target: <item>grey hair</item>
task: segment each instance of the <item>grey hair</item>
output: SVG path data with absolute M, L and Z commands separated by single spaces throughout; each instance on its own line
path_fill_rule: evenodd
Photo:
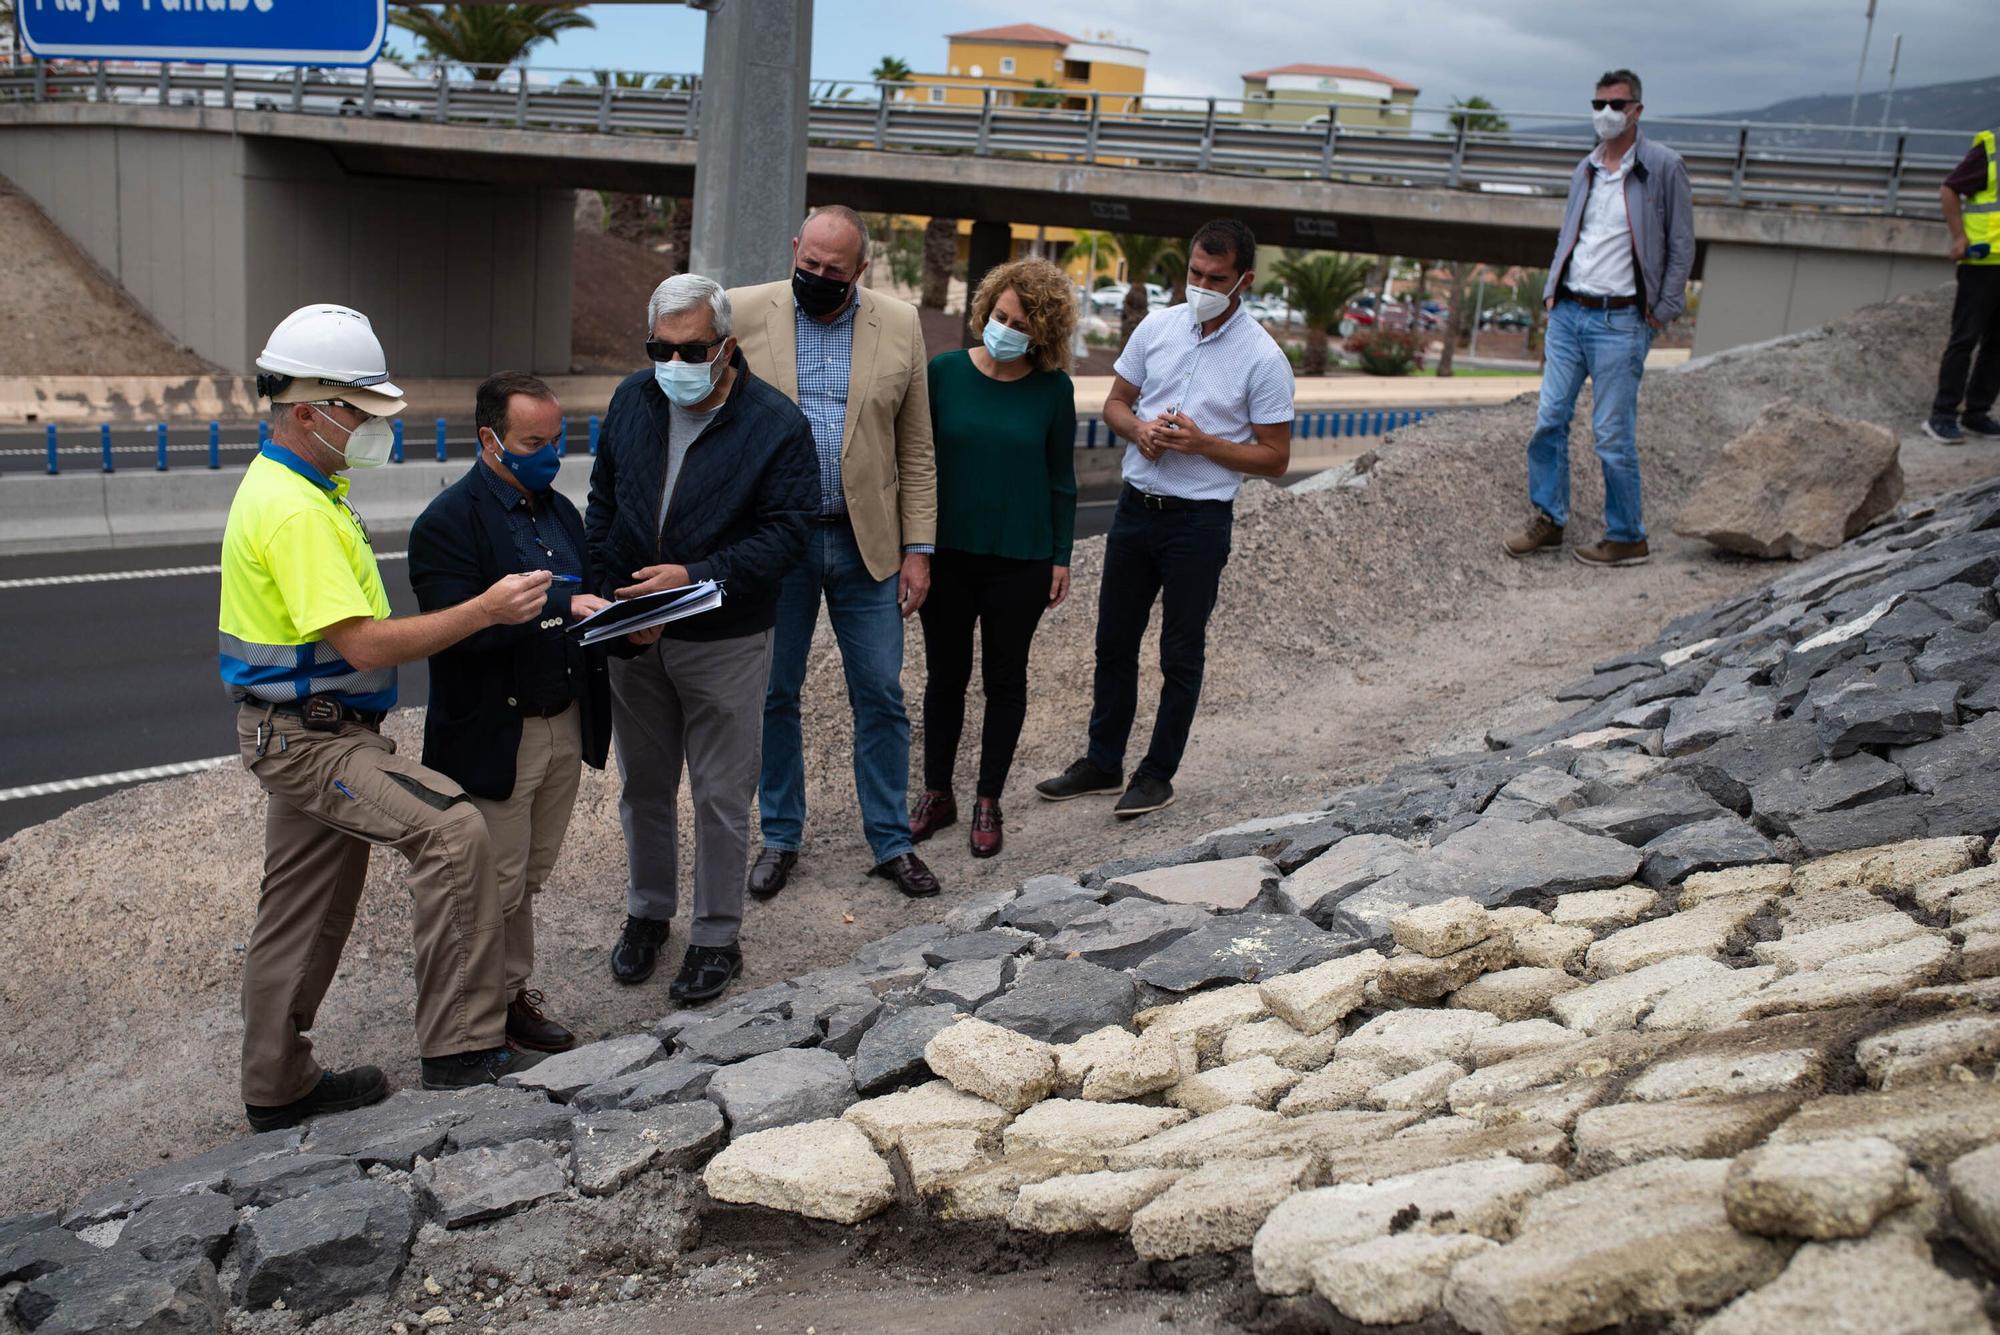
M 667 278 L 654 290 L 648 303 L 647 330 L 649 338 L 662 316 L 684 313 L 704 304 L 710 309 L 713 318 L 714 332 L 717 337 L 728 337 L 732 329 L 731 303 L 726 290 L 712 279 L 686 272 Z
M 1629 87 L 1633 100 L 1643 103 L 1643 91 L 1640 77 L 1630 69 L 1620 68 L 1605 72 L 1597 81 L 1595 87 L 1600 88 L 1622 83 Z

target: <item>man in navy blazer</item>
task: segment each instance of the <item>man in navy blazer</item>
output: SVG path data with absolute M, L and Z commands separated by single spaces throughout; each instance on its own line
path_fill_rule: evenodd
M 542 992 L 528 986 L 534 963 L 533 901 L 557 858 L 570 818 L 583 763 L 603 769 L 612 729 L 605 652 L 583 649 L 568 628 L 608 603 L 598 594 L 577 507 L 551 485 L 561 464 L 563 423 L 560 405 L 546 384 L 532 375 L 505 371 L 488 378 L 476 392 L 479 458 L 463 478 L 434 498 L 413 526 L 409 545 L 410 580 L 423 611 L 454 605 L 509 572 L 547 570 L 553 578 L 542 614 L 520 625 L 491 627 L 431 657 L 423 763 L 458 781 L 485 818 L 502 898 L 508 1008 L 505 1035 L 514 1046 L 560 1052 L 576 1045 L 573 1032 L 544 1013 Z

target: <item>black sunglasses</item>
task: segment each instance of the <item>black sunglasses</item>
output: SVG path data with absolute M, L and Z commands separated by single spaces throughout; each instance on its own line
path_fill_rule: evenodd
M 1628 106 L 1637 104 L 1637 99 L 1624 98 L 1598 99 L 1593 98 L 1590 102 L 1590 106 L 1594 111 L 1608 109 L 1624 111 Z
M 670 361 L 677 353 L 682 361 L 690 363 L 704 363 L 708 361 L 713 350 L 725 341 L 726 336 L 704 342 L 675 343 L 656 339 L 648 339 L 644 345 L 648 358 L 656 362 Z

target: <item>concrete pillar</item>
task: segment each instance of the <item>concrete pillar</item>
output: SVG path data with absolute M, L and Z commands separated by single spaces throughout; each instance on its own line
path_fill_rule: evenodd
M 705 39 L 690 269 L 728 286 L 776 280 L 790 272 L 789 245 L 804 214 L 812 0 L 710 0 Z
M 982 331 L 972 329 L 971 321 L 972 296 L 987 273 L 1010 259 L 1012 244 L 1010 223 L 976 220 L 971 230 L 967 271 L 966 308 L 962 318 L 961 342 L 968 347 L 979 341 Z

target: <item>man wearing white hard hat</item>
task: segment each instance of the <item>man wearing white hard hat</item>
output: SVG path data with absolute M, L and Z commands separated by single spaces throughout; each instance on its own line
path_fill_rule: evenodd
M 379 726 L 396 701 L 396 666 L 426 657 L 488 626 L 521 623 L 539 614 L 551 579 L 547 570 L 509 575 L 463 603 L 424 615 L 392 618 L 367 531 L 348 501 L 347 469 L 379 466 L 390 457 L 391 418 L 406 407 L 366 316 L 342 306 L 313 304 L 280 323 L 257 361 L 259 394 L 271 400 L 270 441 L 250 465 L 231 505 L 223 545 L 219 636 L 221 677 L 238 708 L 239 753 L 267 795 L 265 863 L 255 922 L 244 959 L 242 1087 L 248 1122 L 259 1132 L 381 1100 L 388 1088 L 378 1068 L 326 1071 L 314 1060 L 309 1034 L 351 928 L 373 845 L 393 846 L 407 858 L 415 930 L 416 1026 L 425 1088 L 485 1085 L 540 1060 L 506 1046 L 501 906 L 484 822 L 459 784 L 398 754 Z

